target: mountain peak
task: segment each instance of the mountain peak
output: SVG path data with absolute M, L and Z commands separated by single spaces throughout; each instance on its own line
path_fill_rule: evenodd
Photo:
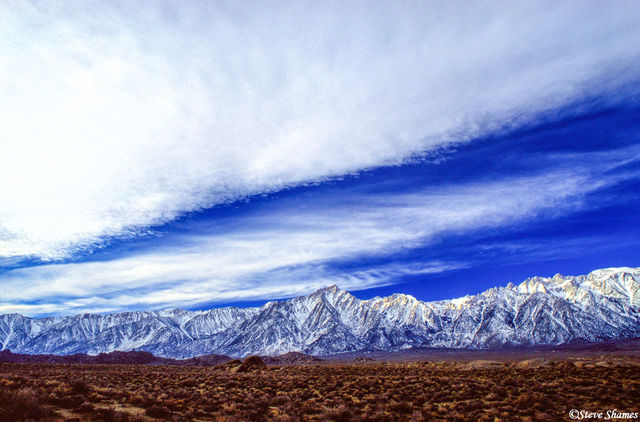
M 521 293 L 533 293 L 538 292 L 543 293 L 547 293 L 547 289 L 544 280 L 536 278 L 531 278 L 522 282 L 518 287 L 518 291 Z
M 336 284 L 334 284 L 320 289 L 315 292 L 317 293 L 323 292 L 336 293 L 342 291 Z
M 342 293 L 347 292 L 340 289 L 337 285 L 333 284 L 334 285 L 327 286 L 319 289 L 307 295 L 299 296 L 293 299 L 300 300 L 310 298 L 319 298 L 321 297 L 334 298 L 338 296 Z

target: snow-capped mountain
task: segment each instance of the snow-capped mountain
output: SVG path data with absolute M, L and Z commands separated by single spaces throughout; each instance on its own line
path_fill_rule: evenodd
M 283 301 L 270 302 L 258 308 L 220 308 L 204 311 L 169 310 L 153 312 L 129 312 L 105 315 L 86 314 L 73 316 L 35 319 L 16 314 L 0 315 L 0 350 L 34 354 L 64 354 L 140 350 L 166 357 L 183 358 L 213 353 L 241 356 L 252 354 L 274 355 L 296 350 L 315 355 L 370 350 L 395 350 L 412 347 L 489 348 L 511 345 L 556 345 L 576 340 L 593 341 L 640 337 L 640 268 L 612 268 L 597 270 L 585 276 L 555 276 L 551 278 L 532 277 L 519 284 L 490 289 L 478 295 L 436 302 L 421 302 L 411 296 L 398 294 L 383 298 L 360 300 L 333 285 L 312 294 Z

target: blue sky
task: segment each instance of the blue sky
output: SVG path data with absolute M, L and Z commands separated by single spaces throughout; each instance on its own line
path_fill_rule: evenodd
M 390 6 L 382 3 L 272 4 L 263 10 L 222 3 L 195 5 L 141 2 L 135 8 L 87 2 L 58 7 L 27 3 L 2 7 L 0 37 L 0 90 L 5 93 L 0 107 L 0 311 L 36 316 L 178 307 L 197 309 L 230 304 L 248 305 L 298 295 L 335 283 L 363 298 L 403 291 L 425 301 L 459 297 L 535 275 L 582 274 L 601 267 L 639 266 L 640 224 L 636 209 L 640 182 L 640 57 L 640 13 L 631 3 L 542 3 L 455 7 L 425 2 Z

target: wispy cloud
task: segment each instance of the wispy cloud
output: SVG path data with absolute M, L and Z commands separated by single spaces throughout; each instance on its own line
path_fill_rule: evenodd
M 57 314 L 90 311 L 106 312 L 128 309 L 155 309 L 173 306 L 192 307 L 209 303 L 284 297 L 300 294 L 334 283 L 353 291 L 389 284 L 406 275 L 444 271 L 464 266 L 468 263 L 438 259 L 410 264 L 398 262 L 375 263 L 367 266 L 336 270 L 336 263 L 392 254 L 427 245 L 436 237 L 448 233 L 461 233 L 518 223 L 541 216 L 552 217 L 583 209 L 586 195 L 638 174 L 613 174 L 610 169 L 637 158 L 637 148 L 631 147 L 620 151 L 582 154 L 580 166 L 561 160 L 535 174 L 490 181 L 449 186 L 426 186 L 409 193 L 372 193 L 366 190 L 351 192 L 344 198 L 316 198 L 305 206 L 292 208 L 278 204 L 255 215 L 242 216 L 241 224 L 232 224 L 224 231 L 211 230 L 208 222 L 196 222 L 189 234 L 173 234 L 170 242 L 141 249 L 113 260 L 52 264 L 12 270 L 3 274 L 3 291 L 0 312 L 14 310 L 29 314 L 41 314 L 55 308 Z
M 138 2 L 136 6 L 98 2 L 50 5 L 23 2 L 4 5 L 0 10 L 0 216 L 0 257 L 32 256 L 47 260 L 67 257 L 112 237 L 135 236 L 148 225 L 168 222 L 183 214 L 239 197 L 400 161 L 451 141 L 463 141 L 499 128 L 521 124 L 536 114 L 587 97 L 613 91 L 637 77 L 640 51 L 630 46 L 640 45 L 640 6 L 633 3 L 573 2 L 477 4 L 461 7 L 425 2 L 397 5 L 368 2 L 248 5 Z M 90 294 L 82 284 L 98 287 L 122 279 L 121 285 L 158 279 L 203 278 L 213 295 L 221 294 L 216 280 L 265 270 L 316 259 L 325 260 L 355 251 L 371 251 L 402 239 L 410 242 L 434 232 L 475 222 L 495 221 L 533 208 L 508 186 L 495 186 L 504 191 L 503 199 L 487 206 L 463 193 L 398 198 L 393 219 L 380 211 L 354 211 L 358 218 L 340 217 L 344 223 L 312 221 L 318 229 L 256 234 L 256 238 L 194 239 L 194 251 L 184 263 L 175 254 L 131 257 L 132 262 L 55 266 L 26 270 L 34 281 L 29 298 L 42 297 L 43 293 Z M 286 216 L 295 227 L 305 217 Z M 70 275 L 84 268 L 83 278 Z M 8 292 L 18 289 L 9 279 Z M 289 249 L 280 246 L 285 235 Z M 90 274 L 100 266 L 100 276 Z M 408 220 L 420 222 L 408 228 Z

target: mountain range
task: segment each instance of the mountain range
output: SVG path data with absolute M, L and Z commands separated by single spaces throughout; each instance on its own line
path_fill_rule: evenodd
M 158 311 L 128 312 L 103 315 L 87 314 L 65 317 L 30 318 L 17 314 L 0 315 L 0 350 L 9 350 L 15 353 L 68 355 L 77 353 L 96 354 L 117 351 L 146 351 L 158 356 L 181 359 L 216 353 L 237 357 L 252 355 L 277 355 L 293 351 L 314 355 L 328 355 L 346 352 L 369 351 L 393 351 L 415 347 L 490 349 L 517 346 L 559 345 L 577 341 L 592 342 L 640 337 L 640 268 L 608 268 L 577 276 L 531 277 L 517 285 L 510 283 L 504 287 L 492 288 L 481 293 L 451 300 L 424 302 L 404 294 L 361 300 L 333 285 L 308 295 L 280 301 L 273 301 L 256 308 L 225 307 L 202 311 L 175 309 Z

